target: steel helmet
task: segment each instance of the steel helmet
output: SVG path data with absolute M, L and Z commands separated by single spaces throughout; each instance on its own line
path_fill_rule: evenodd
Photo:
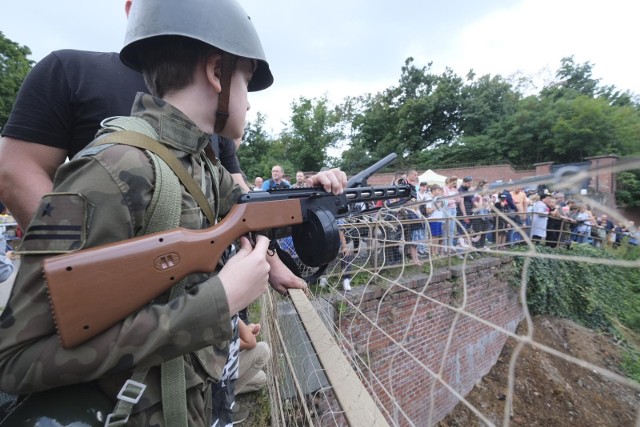
M 248 91 L 258 91 L 268 88 L 274 81 L 259 38 L 251 19 L 236 0 L 135 0 L 132 5 L 128 20 L 124 46 L 120 53 L 121 61 L 134 70 L 141 71 L 137 51 L 144 48 L 144 41 L 159 36 L 181 36 L 195 39 L 237 56 L 256 60 L 257 66 L 248 87 Z

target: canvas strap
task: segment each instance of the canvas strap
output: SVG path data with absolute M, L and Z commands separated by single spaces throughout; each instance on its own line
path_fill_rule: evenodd
M 229 103 L 231 88 L 231 81 L 236 61 L 236 56 L 225 52 L 222 54 L 221 65 L 221 91 L 218 100 L 218 105 L 216 114 L 215 133 L 220 134 L 226 125 L 226 122 L 229 116 Z
M 125 131 L 112 132 L 99 139 L 94 145 L 110 144 L 114 143 L 132 146 L 145 149 L 159 156 L 168 165 L 198 204 L 209 221 L 212 225 L 216 223 L 216 217 L 203 192 L 193 178 L 186 169 L 169 149 L 152 138 L 139 132 Z
M 144 234 L 174 228 L 179 225 L 181 209 L 181 194 L 178 182 L 179 179 L 196 200 L 211 223 L 215 223 L 215 217 L 206 198 L 192 177 L 173 154 L 153 138 L 139 132 L 122 130 L 105 135 L 96 145 L 115 143 L 133 146 L 150 151 L 155 175 L 155 190 L 145 216 Z M 187 427 L 188 423 L 184 358 L 180 356 L 161 364 L 161 386 L 164 421 L 167 426 Z M 144 390 L 142 382 L 148 371 L 148 369 L 135 371 L 131 379 L 127 381 L 118 396 L 119 401 L 106 425 L 111 426 L 125 425 L 136 401 L 126 397 L 138 393 L 138 399 Z M 171 300 L 184 294 L 186 278 L 172 288 L 169 299 Z M 210 171 L 213 166 L 207 161 Z

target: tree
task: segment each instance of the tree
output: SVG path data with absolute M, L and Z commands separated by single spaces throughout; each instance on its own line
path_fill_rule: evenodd
M 599 83 L 599 79 L 592 78 L 593 64 L 586 62 L 582 64 L 575 64 L 573 56 L 562 58 L 560 67 L 556 72 L 556 80 L 543 88 L 540 93 L 541 97 L 556 100 L 563 98 L 567 98 L 571 99 L 580 95 L 594 97 L 596 94 Z
M 264 128 L 265 122 L 265 116 L 258 112 L 255 122 L 249 122 L 245 128 L 242 145 L 240 147 L 237 154 L 241 168 L 251 183 L 256 176 L 270 177 L 269 172 L 271 168 L 277 161 L 273 160 L 273 147 L 276 143 L 267 133 Z
M 459 119 L 461 97 L 462 79 L 449 69 L 440 75 L 430 73 L 431 63 L 424 67 L 418 67 L 413 64 L 413 58 L 409 57 L 402 68 L 399 84 L 375 95 L 367 95 L 360 98 L 361 107 L 351 123 L 353 131 L 353 144 L 358 151 L 363 151 L 377 159 L 385 156 L 391 152 L 396 152 L 399 156 L 396 166 L 403 167 L 415 162 L 415 156 L 424 151 L 430 146 L 453 141 L 459 134 Z
M 496 163 L 508 158 L 519 157 L 520 153 L 513 150 L 506 144 L 497 145 L 495 132 L 499 130 L 501 123 L 516 112 L 521 95 L 513 88 L 512 84 L 498 75 L 492 77 L 488 74 L 477 79 L 472 69 L 467 75 L 467 83 L 461 87 L 461 92 L 458 118 L 457 122 L 451 122 L 451 126 L 457 126 L 453 135 L 459 137 L 454 137 L 450 142 L 440 145 L 434 149 L 422 152 L 417 160 L 422 164 L 431 167 L 438 165 L 455 163 L 474 164 L 485 164 Z
M 634 208 L 640 207 L 640 170 L 633 170 L 621 172 L 617 175 L 616 185 L 617 189 L 616 194 L 616 200 L 617 204 L 625 207 Z
M 14 101 L 22 82 L 34 63 L 32 60 L 26 59 L 31 53 L 29 48 L 25 46 L 21 46 L 7 38 L 0 31 L 0 129 L 4 127 L 11 111 Z
M 619 150 L 612 148 L 616 145 L 613 122 L 610 118 L 612 107 L 604 100 L 582 95 L 570 101 L 563 100 L 556 103 L 558 116 L 551 129 L 553 136 L 546 143 L 553 154 L 554 160 L 561 162 L 567 162 L 580 161 L 586 157 L 616 152 L 619 154 Z
M 464 136 L 474 136 L 485 134 L 488 128 L 497 123 L 505 117 L 516 112 L 521 95 L 513 88 L 512 84 L 499 75 L 494 76 L 484 75 L 476 80 L 471 70 L 467 78 L 469 82 L 462 89 L 461 129 Z
M 316 99 L 309 99 L 302 97 L 291 103 L 292 113 L 290 125 L 286 127 L 280 136 L 284 149 L 283 157 L 287 159 L 296 170 L 311 171 L 316 171 L 327 165 L 329 160 L 328 149 L 336 146 L 342 138 L 339 110 L 330 108 L 327 96 Z

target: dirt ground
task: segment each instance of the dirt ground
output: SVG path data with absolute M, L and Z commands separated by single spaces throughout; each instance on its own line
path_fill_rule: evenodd
M 509 421 L 510 426 L 574 426 L 587 427 L 591 426 L 606 427 L 639 426 L 640 391 L 620 384 L 593 371 L 526 345 L 523 349 L 516 362 L 513 408 Z M 534 319 L 534 341 L 593 364 L 621 374 L 621 349 L 610 337 L 599 334 L 567 320 L 542 316 Z M 495 425 L 502 425 L 508 382 L 509 363 L 515 347 L 515 340 L 509 340 L 501 353 L 499 361 L 493 368 L 475 387 L 466 398 Z M 463 404 L 459 404 L 452 413 L 439 423 L 437 427 L 470 427 L 487 425 Z M 524 321 L 519 328 L 525 328 Z

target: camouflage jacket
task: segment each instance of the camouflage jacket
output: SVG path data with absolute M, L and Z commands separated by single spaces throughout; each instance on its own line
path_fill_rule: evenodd
M 53 192 L 44 197 L 25 234 L 20 267 L 10 299 L 0 318 L 0 389 L 6 392 L 20 394 L 48 389 L 68 384 L 92 382 L 113 398 L 134 369 L 151 367 L 145 382 L 148 387 L 135 411 L 134 425 L 162 425 L 159 363 L 184 354 L 190 425 L 210 425 L 211 407 L 210 384 L 219 378 L 225 360 L 232 331 L 226 295 L 217 275 L 195 274 L 189 276 L 185 294 L 168 303 L 162 298 L 126 318 L 116 325 L 74 349 L 63 349 L 56 333 L 40 263 L 48 256 L 131 238 L 143 227 L 144 214 L 153 194 L 154 184 L 153 166 L 143 150 L 119 144 L 90 146 L 60 168 L 55 176 Z M 210 138 L 180 111 L 163 101 L 147 95 L 137 94 L 131 115 L 144 119 L 156 130 L 162 142 L 176 155 L 198 183 L 204 183 L 203 191 L 216 212 L 223 216 L 228 212 L 241 191 L 227 171 L 216 162 L 212 175 L 203 168 L 202 153 Z M 205 228 L 209 224 L 192 196 L 183 187 L 180 226 L 191 229 Z

